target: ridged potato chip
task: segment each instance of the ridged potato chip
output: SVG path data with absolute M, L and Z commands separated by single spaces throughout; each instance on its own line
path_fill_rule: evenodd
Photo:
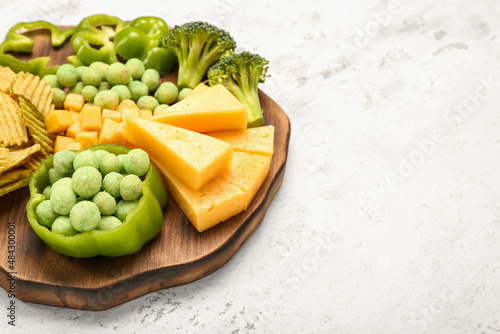
M 28 185 L 30 180 L 30 177 L 27 177 L 11 183 L 10 183 L 0 187 L 0 197 L 6 194 Z
M 28 177 L 32 175 L 34 171 L 25 167 L 20 167 L 13 169 L 0 174 L 0 186 Z
M 20 145 L 28 141 L 28 137 L 25 125 L 21 113 L 19 105 L 7 94 L 0 92 L 0 146 L 5 147 L 9 146 Z
M 53 94 L 51 90 L 51 86 L 39 77 L 32 74 L 27 74 L 23 72 L 19 72 L 16 76 L 11 85 L 11 95 L 17 99 L 21 96 L 31 103 L 39 112 L 42 116 L 46 117 L 50 112 L 54 110 L 54 106 L 52 103 Z
M 6 159 L 2 160 L 0 164 L 0 173 L 18 166 L 25 163 L 29 160 L 31 155 L 40 150 L 41 146 L 38 144 L 34 144 L 34 145 L 24 149 L 14 150 L 10 150 L 8 155 Z
M 0 66 L 0 92 L 2 92 L 8 94 L 10 93 L 11 82 L 12 82 L 16 75 L 9 67 Z
M 30 135 L 33 139 L 34 142 L 41 145 L 41 149 L 45 156 L 46 157 L 54 152 L 53 149 L 54 144 L 53 140 L 49 137 L 47 131 L 46 132 L 44 121 L 43 123 L 44 118 L 36 109 L 31 103 L 21 96 L 19 98 L 19 103 L 21 107 L 21 111 L 24 122 L 29 131 Z

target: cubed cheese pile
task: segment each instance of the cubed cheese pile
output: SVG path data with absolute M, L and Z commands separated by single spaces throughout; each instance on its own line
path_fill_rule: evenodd
M 152 111 L 148 109 L 139 109 L 134 101 L 126 99 L 122 100 L 116 110 L 101 109 L 101 107 L 86 103 L 82 95 L 74 94 L 68 94 L 64 104 L 64 110 L 55 110 L 48 115 L 45 119 L 45 125 L 48 133 L 57 134 L 54 145 L 55 152 L 67 149 L 70 150 L 82 150 L 90 146 L 98 144 L 112 144 L 127 145 L 125 138 L 125 121 L 126 116 L 132 116 L 144 119 L 152 119 Z

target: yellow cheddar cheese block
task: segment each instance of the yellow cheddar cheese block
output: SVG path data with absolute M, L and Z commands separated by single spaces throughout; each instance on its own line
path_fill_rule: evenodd
M 103 119 L 103 123 L 105 118 L 108 118 L 116 122 L 120 123 L 122 120 L 122 116 L 121 112 L 108 109 L 103 109 L 103 110 L 101 115 Z
M 157 160 L 153 158 L 153 162 L 163 176 L 169 192 L 179 206 L 195 228 L 200 232 L 202 232 L 242 212 L 244 208 L 245 196 L 245 192 L 239 187 L 227 181 L 224 176 L 225 172 L 213 179 L 198 191 L 194 190 L 184 183 Z
M 104 118 L 102 129 L 99 135 L 99 139 L 98 143 L 101 144 L 116 144 L 114 139 L 116 130 L 117 130 L 120 124 L 120 123 L 116 122 L 109 118 Z
M 79 94 L 69 93 L 69 95 L 68 93 L 64 102 L 64 109 L 69 110 L 73 110 L 79 112 L 83 107 L 85 103 L 85 100 L 83 96 Z
M 164 112 L 152 118 L 155 121 L 176 126 L 193 131 L 205 133 L 229 130 L 242 130 L 247 128 L 247 114 L 246 107 L 240 102 L 222 85 L 218 84 L 187 97 L 171 106 Z
M 91 146 L 99 144 L 98 143 L 98 132 L 96 131 L 81 131 L 76 134 L 75 139 L 76 142 L 80 142 L 82 146 L 83 150 Z
M 66 132 L 66 136 L 69 137 L 75 138 L 76 134 L 81 130 L 80 121 L 77 120 L 68 128 Z
M 166 166 L 181 180 L 194 190 L 198 190 L 219 173 L 226 170 L 230 167 L 233 153 L 233 149 L 232 145 L 220 140 L 195 132 L 173 126 L 152 121 L 144 120 L 139 118 L 127 117 L 126 122 L 126 140 L 136 145 L 147 152 L 151 156 Z
M 137 105 L 133 100 L 127 99 L 123 99 L 118 106 L 116 110 L 117 111 L 121 112 L 124 109 L 139 109 Z
M 139 117 L 147 120 L 152 118 L 153 114 L 151 110 L 149 109 L 139 109 Z
M 101 108 L 98 106 L 94 106 L 86 105 L 81 112 L 80 126 L 82 131 L 100 131 L 102 126 L 101 115 Z
M 127 117 L 139 117 L 139 109 L 131 108 L 129 109 L 122 109 L 121 111 L 122 117 L 122 121 L 125 121 Z
M 243 152 L 234 151 L 231 167 L 225 177 L 229 182 L 241 188 L 246 194 L 245 199 L 244 210 L 246 210 L 268 175 L 271 163 L 271 157 L 258 154 L 254 154 Z
M 235 151 L 266 155 L 267 156 L 272 156 L 274 143 L 274 134 L 275 130 L 273 125 L 266 126 L 263 126 L 251 128 L 245 130 L 221 131 L 223 132 L 208 133 L 207 135 L 227 142 L 233 145 Z
M 68 110 L 54 110 L 44 119 L 45 127 L 48 133 L 59 133 L 68 129 L 74 122 Z
M 54 152 L 56 153 L 63 150 L 67 149 L 67 146 L 70 144 L 75 142 L 75 139 L 69 137 L 57 135 L 55 140 L 54 143 Z
M 125 131 L 125 127 L 126 123 L 125 122 L 121 122 L 116 129 L 110 139 L 111 142 L 118 145 L 125 145 L 126 140 Z
M 78 112 L 74 110 L 70 110 L 69 113 L 70 111 L 70 116 L 71 116 L 74 122 L 78 120 L 79 120 L 79 112 Z
M 65 149 L 68 150 L 76 150 L 80 151 L 83 150 L 83 147 L 81 143 L 76 141 L 72 143 L 67 144 Z

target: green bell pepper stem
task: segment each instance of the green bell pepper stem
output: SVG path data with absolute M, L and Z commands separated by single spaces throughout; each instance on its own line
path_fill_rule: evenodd
M 118 61 L 116 55 L 114 44 L 110 39 L 113 38 L 116 33 L 122 30 L 124 26 L 124 22 L 119 18 L 102 14 L 98 14 L 83 19 L 76 28 L 76 32 L 71 39 L 71 44 L 81 62 L 85 65 L 89 65 L 94 62 L 99 61 L 110 64 Z M 101 46 L 99 48 L 94 48 L 93 45 Z M 96 27 L 101 25 L 101 30 Z M 111 26 L 115 26 L 114 30 Z
M 172 50 L 158 47 L 159 37 L 168 35 L 169 28 L 165 21 L 157 17 L 139 17 L 131 22 L 122 30 L 116 34 L 114 41 L 116 53 L 126 60 L 133 58 L 137 58 L 142 61 L 147 69 L 156 69 L 162 75 L 171 72 L 174 68 L 176 64 L 176 58 L 175 54 Z
M 76 28 L 72 28 L 61 30 L 56 26 L 46 21 L 36 21 L 32 22 L 24 22 L 14 25 L 8 32 L 4 41 L 0 46 L 0 65 L 10 67 L 13 71 L 17 73 L 21 71 L 33 73 L 42 77 L 48 74 L 55 74 L 59 66 L 48 67 L 50 57 L 44 57 L 36 58 L 29 61 L 20 60 L 10 54 L 6 54 L 6 52 L 18 52 L 31 53 L 33 49 L 34 43 L 32 39 L 21 33 L 21 31 L 27 31 L 40 28 L 47 29 L 51 32 L 51 42 L 53 47 L 60 47 L 68 38 L 74 34 Z
M 31 197 L 27 205 L 27 212 L 29 223 L 37 235 L 48 245 L 58 253 L 73 257 L 86 258 L 100 255 L 114 257 L 135 253 L 141 249 L 145 243 L 154 238 L 159 232 L 163 224 L 162 207 L 167 203 L 167 193 L 161 177 L 152 165 L 148 171 L 143 182 L 142 196 L 136 209 L 129 214 L 121 226 L 107 231 L 93 230 L 69 237 L 54 233 L 38 223 L 35 213 L 36 206 L 46 199 L 42 193 L 44 188 L 49 185 L 48 176 L 48 170 L 53 166 L 53 155 L 43 161 L 32 177 L 29 185 Z M 88 148 L 94 151 L 100 149 L 116 154 L 126 154 L 130 149 L 126 147 L 117 145 L 98 145 Z

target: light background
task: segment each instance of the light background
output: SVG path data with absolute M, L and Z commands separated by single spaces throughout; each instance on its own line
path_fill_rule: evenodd
M 16 22 L 43 19 L 61 25 L 75 24 L 88 15 L 105 12 L 127 20 L 144 15 L 161 16 L 170 26 L 194 20 L 207 21 L 231 32 L 241 49 L 258 53 L 270 60 L 269 78 L 260 87 L 288 113 L 293 128 L 284 182 L 260 227 L 228 264 L 212 275 L 191 284 L 155 292 L 105 312 L 87 312 L 49 307 L 17 301 L 17 327 L 13 331 L 0 311 L 0 332 L 14 333 L 144 333 L 458 333 L 500 333 L 500 130 L 500 80 L 499 57 L 500 2 L 492 0 L 392 1 L 375 0 L 325 1 L 149 1 L 86 1 L 48 0 L 41 2 L 1 1 L 0 37 Z M 7 293 L 0 293 L 0 309 L 8 305 Z

